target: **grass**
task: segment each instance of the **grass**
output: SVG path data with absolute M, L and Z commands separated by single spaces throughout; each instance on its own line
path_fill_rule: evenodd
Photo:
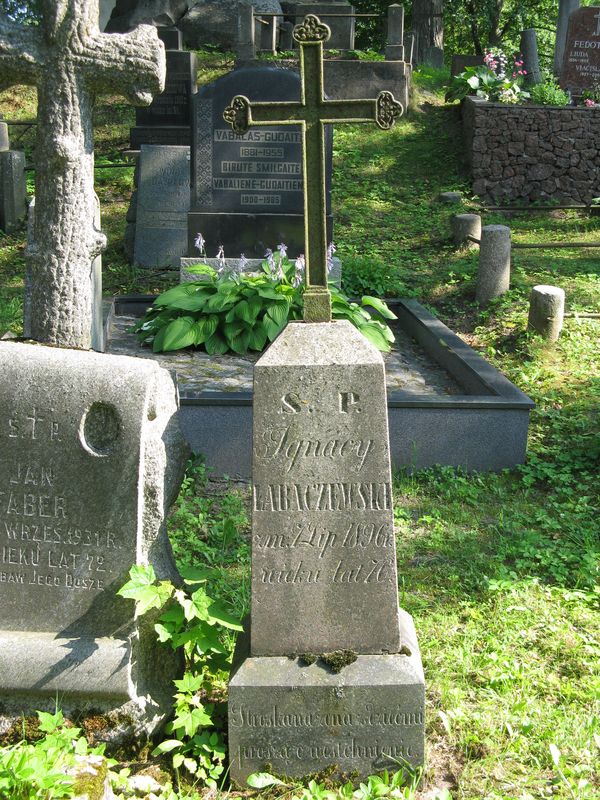
M 568 312 L 600 311 L 600 278 L 595 250 L 514 250 L 511 290 L 484 311 L 473 301 L 478 254 L 454 250 L 450 238 L 449 215 L 477 209 L 462 168 L 462 142 L 457 108 L 441 104 L 442 73 L 431 70 L 415 75 L 421 98 L 393 130 L 384 134 L 367 126 L 339 126 L 334 139 L 333 200 L 336 242 L 349 294 L 415 295 L 537 402 L 531 420 L 527 465 L 498 475 L 464 474 L 448 467 L 395 477 L 395 512 L 402 605 L 414 616 L 426 671 L 428 760 L 420 789 L 405 796 L 429 800 L 446 789 L 454 800 L 592 799 L 600 794 L 600 594 L 598 584 L 598 494 L 600 375 L 598 364 L 600 320 L 568 316 L 559 342 L 552 348 L 526 331 L 527 295 L 535 283 L 550 283 L 566 289 Z M 248 608 L 249 550 L 245 487 L 208 496 L 203 481 L 191 490 L 189 480 L 171 519 L 171 537 L 180 563 L 209 561 L 219 575 L 210 593 L 225 599 L 241 614 Z M 96 171 L 109 247 L 102 257 L 106 293 L 160 289 L 160 282 L 126 265 L 121 243 L 131 182 L 131 170 Z M 514 242 L 600 241 L 600 218 L 559 210 L 532 214 L 485 213 L 484 223 L 510 224 Z M 0 326 L 20 333 L 24 232 L 0 238 Z M 98 159 L 113 160 L 126 142 L 134 111 L 107 98 L 97 108 Z M 11 118 L 33 116 L 33 95 L 13 89 L 0 95 L 0 110 Z M 227 55 L 201 54 L 202 80 L 209 80 L 229 65 Z M 438 203 L 439 192 L 461 190 L 464 200 L 457 208 Z M 306 789 L 308 800 L 325 789 Z M 283 794 L 301 796 L 296 786 Z

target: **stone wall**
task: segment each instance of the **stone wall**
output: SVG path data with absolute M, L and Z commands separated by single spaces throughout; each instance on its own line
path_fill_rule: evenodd
M 472 178 L 473 192 L 487 202 L 525 202 L 549 200 L 565 202 L 588 203 L 600 194 L 600 110 L 575 107 L 524 105 L 516 106 L 491 102 L 469 97 L 461 104 L 466 157 Z

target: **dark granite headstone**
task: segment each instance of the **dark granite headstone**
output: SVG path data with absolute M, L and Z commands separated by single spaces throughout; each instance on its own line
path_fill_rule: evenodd
M 25 216 L 26 210 L 26 192 L 25 155 L 22 151 L 6 150 L 0 150 L 0 230 L 10 233 L 18 227 Z
M 600 7 L 586 7 L 577 9 L 570 15 L 560 82 L 561 86 L 577 94 L 587 89 L 591 89 L 600 79 Z
M 137 195 L 136 226 L 134 253 L 134 262 L 137 266 L 152 267 L 179 266 L 179 259 L 186 254 L 187 232 L 187 213 L 189 209 L 190 188 L 190 147 L 142 145 L 139 161 L 139 174 Z
M 175 31 L 180 37 L 176 37 L 170 28 L 159 29 L 159 35 L 165 42 L 167 48 L 166 55 L 167 69 L 165 91 L 161 94 L 156 96 L 149 106 L 136 109 L 136 126 L 130 130 L 130 144 L 132 149 L 137 150 L 142 144 L 189 145 L 191 140 L 191 99 L 196 91 L 196 77 L 197 67 L 195 54 L 178 49 L 170 49 L 171 44 L 180 44 L 181 32 Z
M 159 27 L 157 30 L 158 37 L 164 43 L 166 51 L 173 50 L 181 50 L 183 46 L 183 36 L 181 31 L 174 27 Z
M 467 67 L 478 67 L 484 65 L 483 56 L 479 55 L 459 54 L 453 54 L 451 62 L 451 77 L 459 76 Z
M 300 125 L 256 126 L 241 136 L 236 135 L 223 120 L 223 111 L 235 95 L 242 94 L 252 101 L 298 100 L 300 95 L 300 80 L 298 74 L 290 70 L 271 67 L 251 67 L 236 70 L 202 88 L 194 98 L 191 209 L 188 219 L 188 253 L 194 256 L 194 239 L 199 232 L 203 234 L 210 251 L 223 244 L 226 256 L 237 257 L 242 252 L 248 257 L 262 257 L 267 247 L 273 249 L 281 242 L 288 244 L 290 255 L 304 253 L 303 190 L 301 139 Z M 330 208 L 331 138 L 329 134 L 326 147 L 328 153 L 327 180 L 327 211 L 330 240 L 332 224 Z
M 355 20 L 353 15 L 355 11 L 353 6 L 342 0 L 333 0 L 333 2 L 282 2 L 282 8 L 294 24 L 300 24 L 307 14 L 314 14 L 331 29 L 331 36 L 327 43 L 327 49 L 353 50 L 355 45 Z

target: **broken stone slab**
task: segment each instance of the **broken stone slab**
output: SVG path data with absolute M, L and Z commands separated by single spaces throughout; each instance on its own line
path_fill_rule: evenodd
M 151 615 L 135 619 L 133 603 L 116 595 L 134 563 L 151 564 L 158 577 L 179 582 L 166 533 L 166 514 L 179 486 L 187 450 L 179 430 L 177 392 L 170 374 L 151 361 L 4 341 L 0 345 L 0 434 L 3 456 L 0 465 L 0 602 L 3 612 L 0 628 L 0 718 L 26 716 L 37 710 L 54 710 L 57 696 L 66 716 L 81 716 L 91 712 L 106 714 L 136 737 L 156 729 L 171 708 L 173 678 L 177 678 L 181 664 L 173 652 L 158 643 Z

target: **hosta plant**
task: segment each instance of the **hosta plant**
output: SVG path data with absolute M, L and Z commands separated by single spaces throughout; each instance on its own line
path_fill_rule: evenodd
M 188 271 L 204 276 L 200 280 L 181 284 L 161 294 L 147 313 L 134 328 L 140 341 L 152 345 L 154 352 L 172 351 L 190 347 L 200 347 L 210 354 L 238 353 L 243 354 L 250 350 L 260 352 L 273 341 L 289 321 L 303 319 L 303 257 L 293 262 L 288 259 L 282 246 L 276 256 L 269 252 L 258 274 L 243 273 L 240 269 L 228 272 L 215 270 L 205 264 L 199 264 Z M 382 320 L 397 318 L 380 298 L 364 296 L 360 304 L 352 302 L 331 282 L 333 318 L 349 320 L 380 351 L 389 351 L 394 340 L 393 333 Z

